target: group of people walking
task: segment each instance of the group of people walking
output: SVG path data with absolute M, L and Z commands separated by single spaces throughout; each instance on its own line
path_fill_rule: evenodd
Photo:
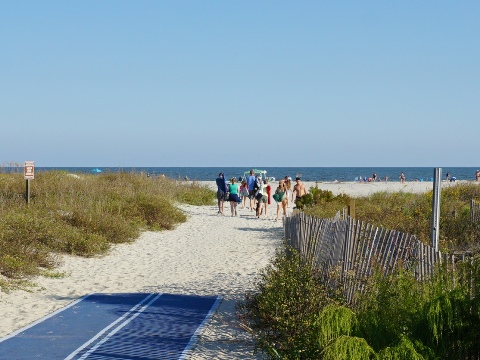
M 291 191 L 291 178 L 287 176 L 279 181 L 278 186 L 272 195 L 272 188 L 268 179 L 264 179 L 260 176 L 255 174 L 253 170 L 251 170 L 248 177 L 241 179 L 241 184 L 238 183 L 236 178 L 232 178 L 230 181 L 226 181 L 224 173 L 220 173 L 216 181 L 217 189 L 218 211 L 218 215 L 224 215 L 224 204 L 227 200 L 230 204 L 231 217 L 238 216 L 237 208 L 241 203 L 242 209 L 246 207 L 255 212 L 255 218 L 262 216 L 267 217 L 268 207 L 271 203 L 272 197 L 277 205 L 275 222 L 279 219 L 281 211 L 283 216 L 287 216 L 287 209 L 289 202 L 289 195 L 291 195 L 291 200 L 293 203 L 295 193 L 297 199 L 303 196 L 307 193 L 306 187 L 301 181 L 300 177 L 295 178 L 296 184 Z

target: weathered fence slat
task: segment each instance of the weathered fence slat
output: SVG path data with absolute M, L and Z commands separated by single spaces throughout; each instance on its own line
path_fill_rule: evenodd
M 287 243 L 299 251 L 302 256 L 310 261 L 318 268 L 327 268 L 340 266 L 342 279 L 345 285 L 345 295 L 348 301 L 352 301 L 355 291 L 362 291 L 365 278 L 371 275 L 373 265 L 378 264 L 383 270 L 385 274 L 391 273 L 400 263 L 413 270 L 416 277 L 423 280 L 432 272 L 435 263 L 443 260 L 442 254 L 430 246 L 422 243 L 415 236 L 381 228 L 354 219 L 347 216 L 341 219 L 340 214 L 331 219 L 322 219 L 311 217 L 301 212 L 284 219 L 284 235 Z

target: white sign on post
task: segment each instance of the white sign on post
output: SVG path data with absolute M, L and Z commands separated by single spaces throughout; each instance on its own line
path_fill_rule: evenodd
M 34 178 L 34 161 L 25 161 L 24 170 L 24 179 L 27 180 L 33 180 Z

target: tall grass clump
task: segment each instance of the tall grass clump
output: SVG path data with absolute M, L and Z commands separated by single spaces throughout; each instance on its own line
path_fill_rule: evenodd
M 320 351 L 318 344 L 318 329 L 317 314 L 329 303 L 335 300 L 335 291 L 328 288 L 316 279 L 315 270 L 309 261 L 302 260 L 297 251 L 287 246 L 277 249 L 276 255 L 269 266 L 264 269 L 259 276 L 256 291 L 246 294 L 245 301 L 239 303 L 237 308 L 245 328 L 250 329 L 257 341 L 257 350 L 267 354 L 272 358 L 293 359 L 309 359 L 318 358 Z
M 423 282 L 416 281 L 412 274 L 401 270 L 386 278 L 379 272 L 371 279 L 368 289 L 361 294 L 355 307 L 363 333 L 374 349 L 378 350 L 383 349 L 406 338 L 410 341 L 421 355 L 429 359 L 467 359 L 475 354 L 480 354 L 479 338 L 480 334 L 480 306 L 479 290 L 480 286 L 479 257 L 476 256 L 468 261 L 458 263 L 455 270 L 439 265 L 431 278 Z
M 94 256 L 106 253 L 113 243 L 132 242 L 143 230 L 172 230 L 177 224 L 186 221 L 186 214 L 177 207 L 181 203 L 199 205 L 214 204 L 215 193 L 199 183 L 192 184 L 165 178 L 153 178 L 141 173 L 127 172 L 92 174 L 72 174 L 60 171 L 38 172 L 31 182 L 31 198 L 30 205 L 26 206 L 25 195 L 25 181 L 21 173 L 0 173 L 0 273 L 4 278 L 1 284 L 5 284 L 5 278 L 17 279 L 39 274 L 42 270 L 55 267 L 58 263 L 58 254 L 63 253 L 84 256 Z

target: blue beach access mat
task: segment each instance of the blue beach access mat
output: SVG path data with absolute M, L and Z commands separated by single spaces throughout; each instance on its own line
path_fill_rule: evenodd
M 200 330 L 219 305 L 221 298 L 200 296 L 153 293 L 140 293 L 108 294 L 95 293 L 86 296 L 34 323 L 0 340 L 0 360 L 54 360 L 58 359 L 121 360 L 182 359 L 186 357 L 193 346 Z

